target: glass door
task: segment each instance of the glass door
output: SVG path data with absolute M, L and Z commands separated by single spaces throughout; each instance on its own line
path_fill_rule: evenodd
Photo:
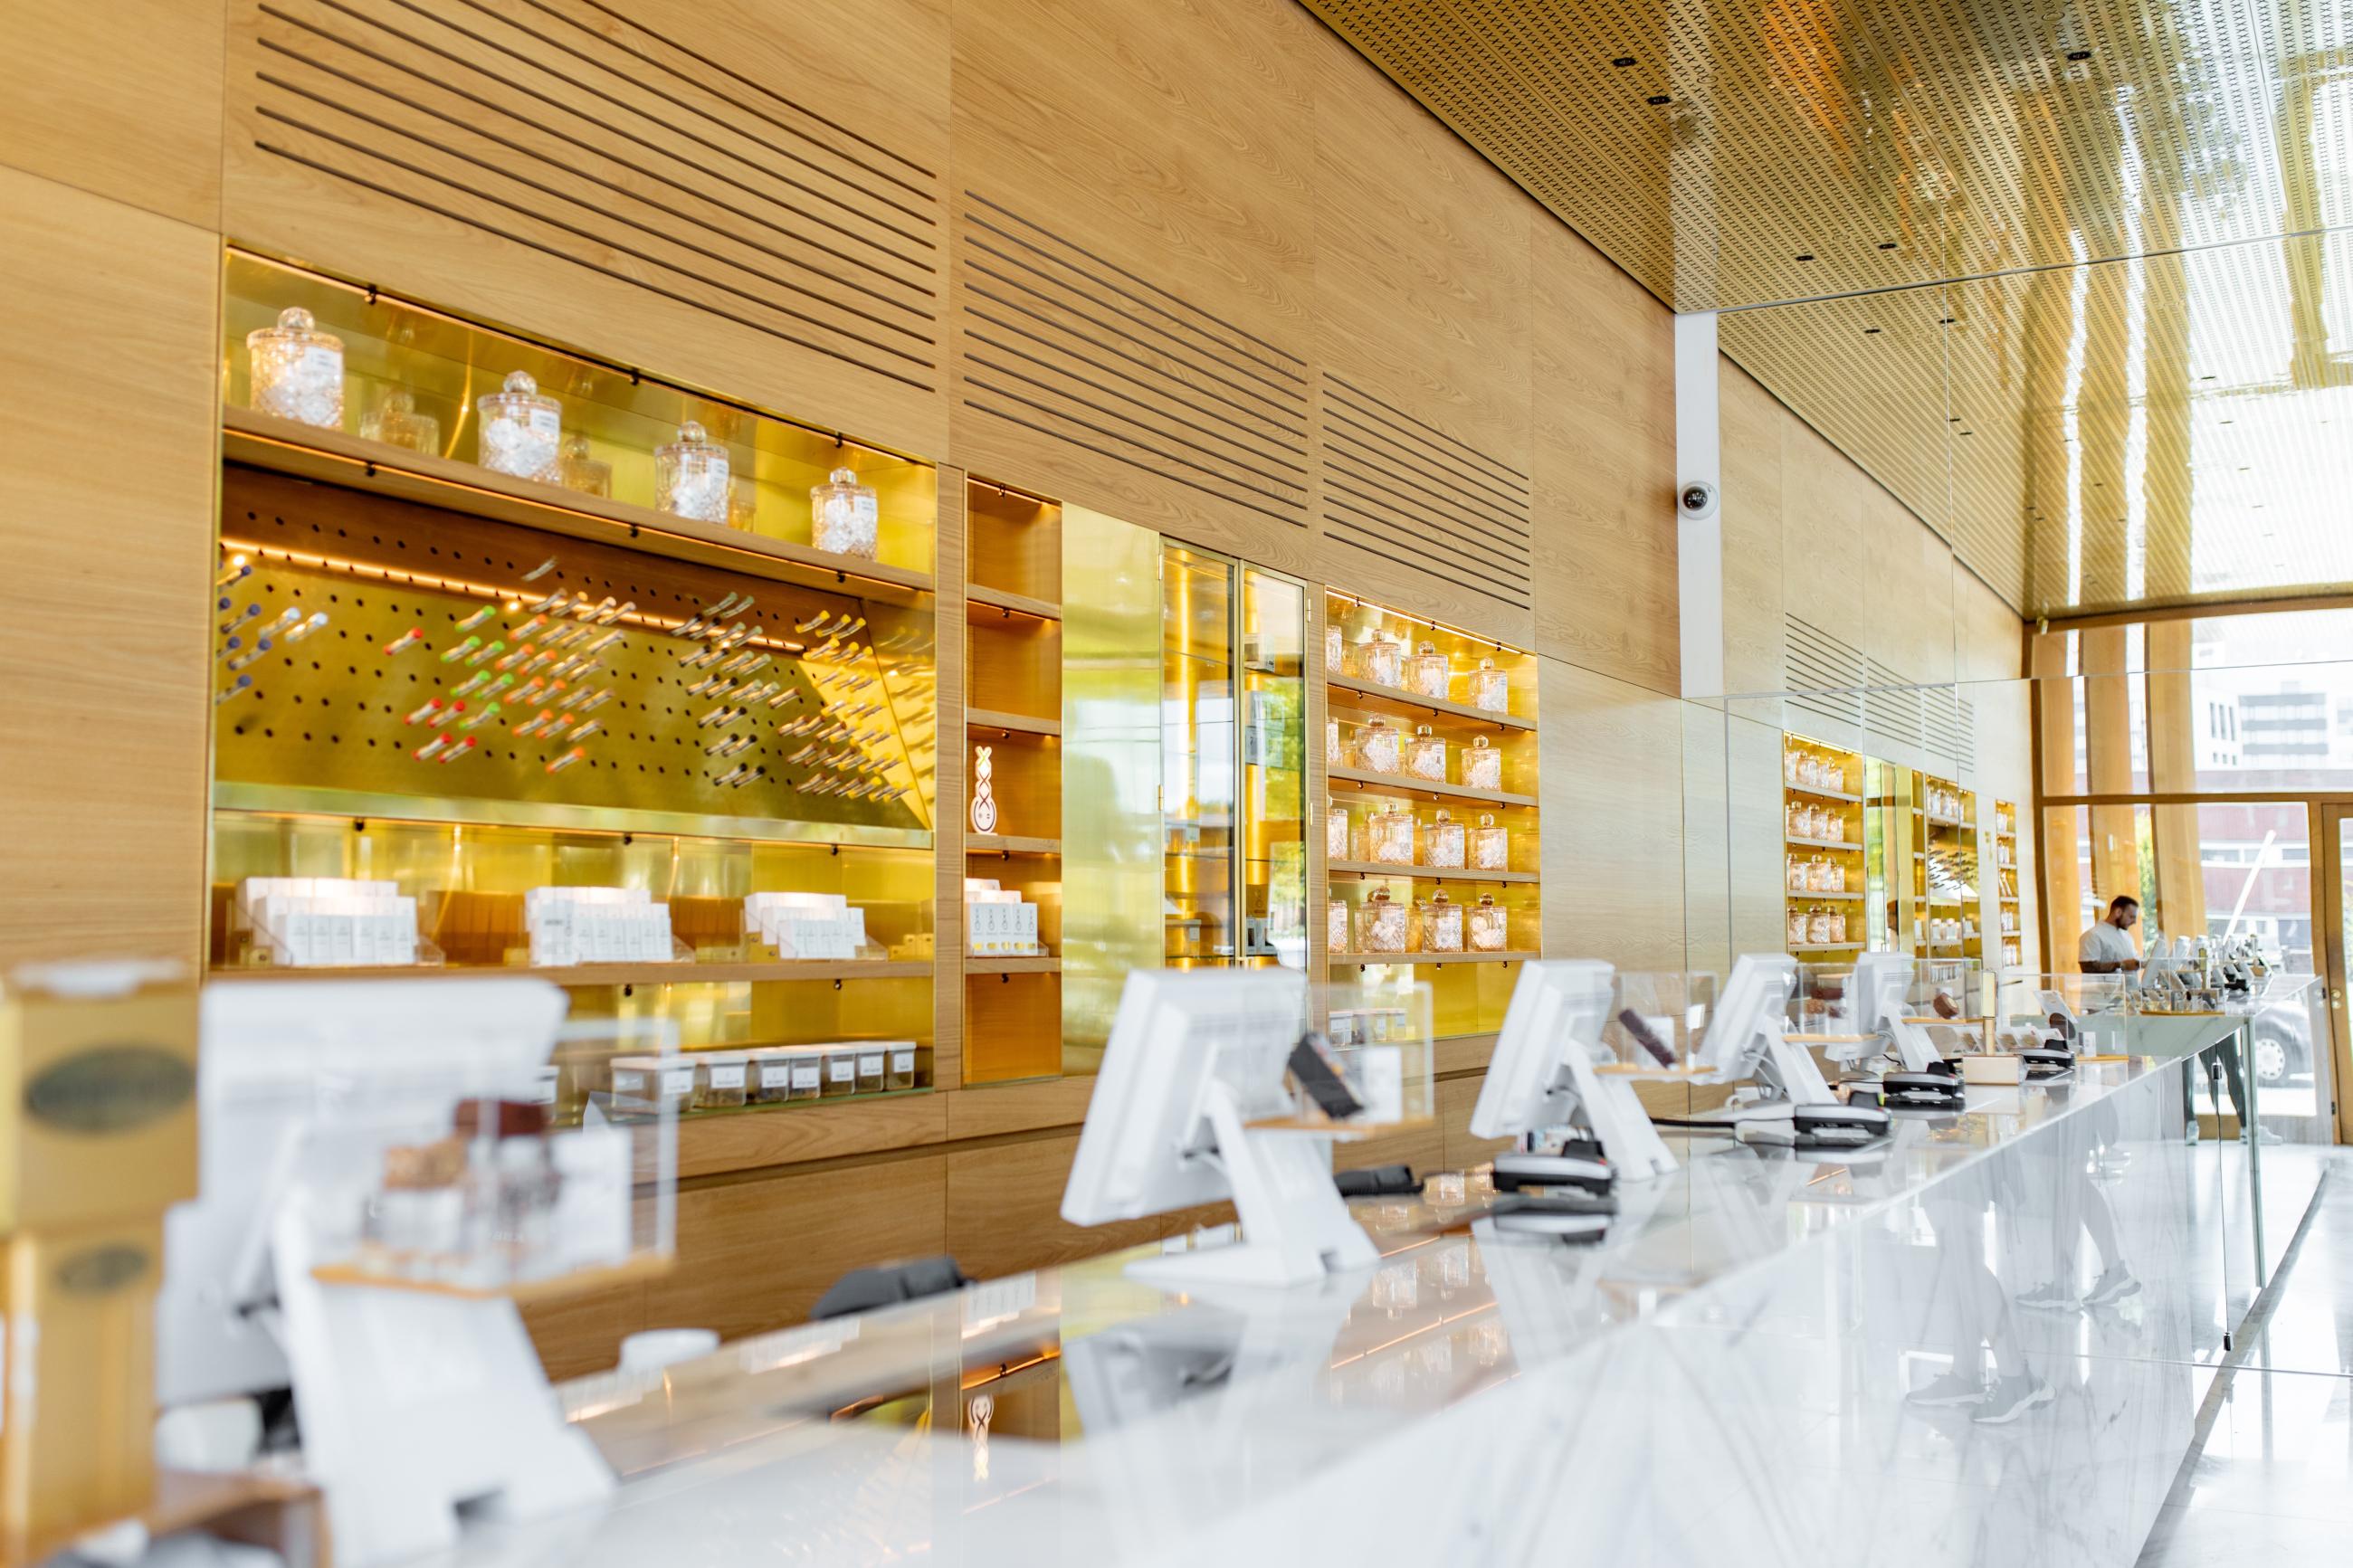
M 2335 1142 L 2353 1144 L 2353 1110 L 2339 1086 L 2353 1079 L 2353 1009 L 2348 1009 L 2348 996 L 2353 994 L 2353 944 L 2348 944 L 2348 918 L 2353 918 L 2353 805 L 2318 806 L 2320 853 L 2315 858 L 2324 868 L 2318 887 L 2322 927 L 2316 954 L 2319 994 L 2310 1011 L 2316 1018 L 2327 1018 L 2332 1040 L 2316 1042 L 2314 1059 L 2327 1063 L 2327 1071 L 2316 1079 L 2316 1099 L 2324 1116 L 2333 1110 Z

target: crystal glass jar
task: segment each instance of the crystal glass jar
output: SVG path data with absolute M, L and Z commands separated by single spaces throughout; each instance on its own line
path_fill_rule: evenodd
M 1482 870 L 1510 870 L 1510 829 L 1496 825 L 1493 813 L 1480 815 L 1476 826 L 1468 833 L 1471 868 Z
M 1350 858 L 1350 822 L 1346 809 L 1327 799 L 1326 821 L 1327 826 L 1326 851 L 1327 860 L 1346 860 Z
M 1409 950 L 1409 913 L 1406 905 L 1392 900 L 1389 889 L 1386 886 L 1375 888 L 1356 914 L 1357 952 L 1402 953 Z
M 840 467 L 830 471 L 828 483 L 812 488 L 812 541 L 817 549 L 873 560 L 879 548 L 879 500 L 874 489 L 859 483 L 854 470 Z
M 1335 898 L 1329 900 L 1327 913 L 1327 952 L 1345 952 L 1350 950 L 1351 911 L 1345 900 Z
M 1824 858 L 1822 877 L 1823 884 L 1821 890 L 1831 892 L 1844 892 L 1846 889 L 1846 870 L 1843 864 L 1834 859 Z
M 1785 784 L 1794 786 L 1801 784 L 1806 782 L 1803 776 L 1803 754 L 1793 748 L 1785 752 Z
M 361 433 L 364 437 L 422 454 L 438 455 L 440 447 L 440 426 L 438 418 L 416 411 L 414 396 L 406 388 L 395 386 L 385 393 L 375 409 L 362 418 Z
M 478 399 L 480 465 L 491 470 L 517 477 L 553 482 L 560 479 L 561 410 L 556 399 L 539 394 L 534 379 L 520 369 L 506 376 L 502 391 Z
M 1831 934 L 1831 916 L 1827 910 L 1818 906 L 1810 911 L 1810 941 L 1816 945 L 1828 945 L 1834 940 Z
M 1508 910 L 1496 904 L 1493 894 L 1482 894 L 1477 904 L 1466 910 L 1467 947 L 1472 952 L 1503 952 L 1507 950 L 1508 933 Z
M 1486 736 L 1476 736 L 1470 745 L 1461 749 L 1459 753 L 1460 781 L 1465 787 L 1500 792 L 1503 788 L 1503 752 L 1491 744 Z
M 1792 946 L 1803 946 L 1808 944 L 1810 928 L 1808 912 L 1801 909 L 1789 910 L 1788 921 L 1788 943 Z
M 1465 867 L 1467 846 L 1466 825 L 1451 819 L 1448 812 L 1440 808 L 1422 826 L 1421 864 L 1429 868 L 1460 869 Z
M 1430 641 L 1422 641 L 1412 655 L 1404 659 L 1405 684 L 1407 689 L 1418 695 L 1441 700 L 1447 700 L 1451 675 L 1451 662 Z
M 611 495 L 611 464 L 594 458 L 586 436 L 576 432 L 565 437 L 559 446 L 558 481 L 565 488 L 585 495 L 609 499 Z
M 1343 673 L 1345 667 L 1345 638 L 1343 630 L 1338 624 L 1327 624 L 1324 637 L 1324 661 L 1327 675 Z
M 339 337 L 317 329 L 311 313 L 300 306 L 282 310 L 274 327 L 257 329 L 247 335 L 251 364 L 251 406 L 259 412 L 322 428 L 341 428 L 343 416 L 343 346 Z
M 1828 912 L 1830 941 L 1833 943 L 1843 943 L 1846 939 L 1846 929 L 1847 916 L 1841 911 L 1834 910 Z
M 1507 672 L 1496 668 L 1492 658 L 1482 658 L 1477 668 L 1466 676 L 1466 695 L 1470 706 L 1483 711 L 1503 713 L 1509 711 L 1509 679 Z
M 1433 734 L 1430 725 L 1417 725 L 1413 737 L 1404 747 L 1405 773 L 1409 776 L 1440 783 L 1446 781 L 1446 743 L 1443 738 Z
M 1808 866 L 1806 862 L 1794 853 L 1785 855 L 1785 886 L 1788 892 L 1803 892 L 1809 890 L 1807 885 Z
M 1413 819 L 1409 813 L 1394 801 L 1383 803 L 1382 808 L 1367 816 L 1366 824 L 1366 860 L 1378 863 L 1409 866 L 1413 863 Z
M 1376 715 L 1360 727 L 1355 737 L 1355 766 L 1362 771 L 1383 774 L 1395 774 L 1400 772 L 1403 760 L 1402 738 L 1397 729 L 1383 717 Z
M 1452 902 L 1444 889 L 1439 889 L 1420 906 L 1421 944 L 1422 951 L 1435 952 L 1459 952 L 1463 951 L 1465 942 L 1465 908 Z
M 1343 745 L 1340 722 L 1336 720 L 1326 720 L 1326 763 L 1345 765 L 1345 755 Z
M 726 447 L 710 438 L 702 424 L 690 420 L 681 426 L 677 440 L 656 447 L 656 502 L 658 510 L 689 520 L 724 525 L 729 520 L 731 463 Z
M 1401 686 L 1403 678 L 1403 651 L 1401 643 L 1377 630 L 1372 637 L 1357 646 L 1356 651 L 1356 677 L 1366 682 L 1393 687 Z

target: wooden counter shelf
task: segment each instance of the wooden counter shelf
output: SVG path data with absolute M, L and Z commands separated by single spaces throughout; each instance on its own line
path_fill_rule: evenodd
M 1332 782 L 1352 784 L 1368 791 L 1402 796 L 1417 796 L 1438 800 L 1462 800 L 1499 807 L 1535 806 L 1535 796 L 1496 791 L 1485 791 L 1424 779 L 1377 773 L 1335 765 L 1326 768 L 1327 778 Z
M 1407 716 L 1430 715 L 1509 730 L 1534 731 L 1538 727 L 1535 720 L 1509 712 L 1496 712 L 1442 699 L 1434 699 L 1401 689 L 1332 674 L 1326 678 L 1333 706 Z
M 564 1300 L 600 1289 L 659 1279 L 670 1272 L 675 1259 L 668 1254 L 649 1254 L 617 1264 L 573 1272 L 551 1279 L 519 1281 L 502 1286 L 480 1286 L 421 1279 L 414 1279 L 379 1274 L 345 1264 L 322 1264 L 311 1268 L 311 1277 L 322 1284 L 386 1289 L 471 1300 L 507 1300 L 521 1305 Z
M 1053 602 L 976 582 L 968 582 L 965 590 L 968 604 L 983 605 L 1046 621 L 1059 621 L 1063 617 L 1060 605 Z
M 1513 884 L 1537 884 L 1541 879 L 1539 873 L 1524 871 L 1501 871 L 1396 865 L 1368 861 L 1335 860 L 1326 863 L 1329 874 L 1367 877 L 1399 877 L 1414 880 L 1499 885 Z
M 275 966 L 212 968 L 207 979 L 290 981 L 328 979 L 403 980 L 427 977 L 543 978 L 566 987 L 767 982 L 798 980 L 902 979 L 928 977 L 934 971 L 931 961 L 868 959 L 680 962 L 536 966 L 527 965 L 354 966 L 317 967 Z
M 475 464 L 413 451 L 233 406 L 223 412 L 223 455 L 226 460 L 462 513 L 813 588 L 892 604 L 913 605 L 935 586 L 931 574 L 802 545 L 491 471 Z
M 966 974 L 1060 973 L 1062 960 L 1057 954 L 1011 954 L 1008 955 L 973 955 L 964 959 L 964 968 Z
M 968 833 L 965 838 L 967 854 L 1021 855 L 1059 857 L 1061 852 L 1061 839 L 1055 838 L 994 834 Z
M 976 731 L 995 730 L 1058 739 L 1063 731 L 1059 719 L 1045 719 L 1019 713 L 968 707 L 965 712 L 967 735 Z
M 1519 963 L 1536 961 L 1541 953 L 1530 951 L 1505 951 L 1502 952 L 1419 952 L 1401 953 L 1360 952 L 1331 952 L 1326 956 L 1334 963 L 1444 966 L 1456 963 Z

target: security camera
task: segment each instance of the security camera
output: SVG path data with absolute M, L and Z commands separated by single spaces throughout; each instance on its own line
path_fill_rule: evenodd
M 1703 521 L 1715 514 L 1719 502 L 1719 492 L 1716 486 L 1704 480 L 1690 480 L 1682 485 L 1679 493 L 1679 505 L 1682 514 L 1695 521 Z

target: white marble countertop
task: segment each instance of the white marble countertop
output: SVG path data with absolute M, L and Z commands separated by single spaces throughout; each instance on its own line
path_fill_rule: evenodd
M 460 1560 L 587 1564 L 736 1563 L 1298 1561 L 1340 1541 L 1400 1561 L 1556 1561 L 1559 1487 L 1608 1481 L 1607 1505 L 1570 1521 L 1570 1539 L 1648 1552 L 1709 1497 L 1779 1495 L 1778 1433 L 1812 1444 L 1826 1485 L 1837 1479 L 1841 1445 L 1820 1435 L 1886 1429 L 1862 1468 L 1913 1463 L 1910 1394 L 1992 1344 L 1991 1372 L 2097 1360 L 2105 1408 L 2162 1411 L 2134 1452 L 2151 1476 L 2179 1461 L 2196 1370 L 2219 1353 L 2215 1279 L 2228 1248 L 2200 1239 L 2203 1168 L 2182 1142 L 2179 1067 L 2146 1059 L 2086 1065 L 2052 1085 L 1970 1089 L 1965 1111 L 1905 1114 L 1882 1147 L 1837 1159 L 1674 1134 L 1680 1172 L 1620 1193 L 1620 1211 L 1602 1241 L 1577 1246 L 1504 1238 L 1424 1202 L 1359 1201 L 1384 1261 L 1317 1288 L 1225 1301 L 1169 1295 L 1126 1279 L 1131 1252 L 984 1285 L 958 1295 L 742 1342 L 655 1378 L 595 1377 L 565 1386 L 567 1406 L 625 1479 L 615 1505 L 596 1517 L 470 1535 Z M 2086 1205 L 2114 1215 L 2109 1247 L 2139 1251 L 2120 1382 L 2080 1321 L 2010 1313 L 2009 1300 L 2042 1279 L 2097 1274 L 2110 1260 L 2084 1247 Z M 2005 1291 L 1955 1352 L 1937 1315 L 1957 1268 Z M 2021 1561 L 2110 1561 L 2114 1542 L 2138 1539 L 2165 1489 L 2131 1496 L 2084 1552 L 2030 1553 Z M 1917 1535 L 1915 1519 L 1971 1519 L 1981 1496 L 1966 1489 L 1871 1534 L 1892 1549 Z M 1819 1562 L 1822 1544 L 1778 1504 L 1763 1559 Z M 1552 1456 L 1516 1489 L 1496 1488 L 1525 1451 Z M 1749 1397 L 1681 1399 L 1691 1388 L 1745 1381 Z M 2077 1430 L 2065 1452 L 2098 1456 L 2102 1438 Z M 1586 1469 L 1564 1478 L 1553 1462 L 1573 1452 Z M 1950 1438 L 1931 1468 L 1976 1445 Z M 1504 1532 L 1474 1552 L 1462 1533 Z

